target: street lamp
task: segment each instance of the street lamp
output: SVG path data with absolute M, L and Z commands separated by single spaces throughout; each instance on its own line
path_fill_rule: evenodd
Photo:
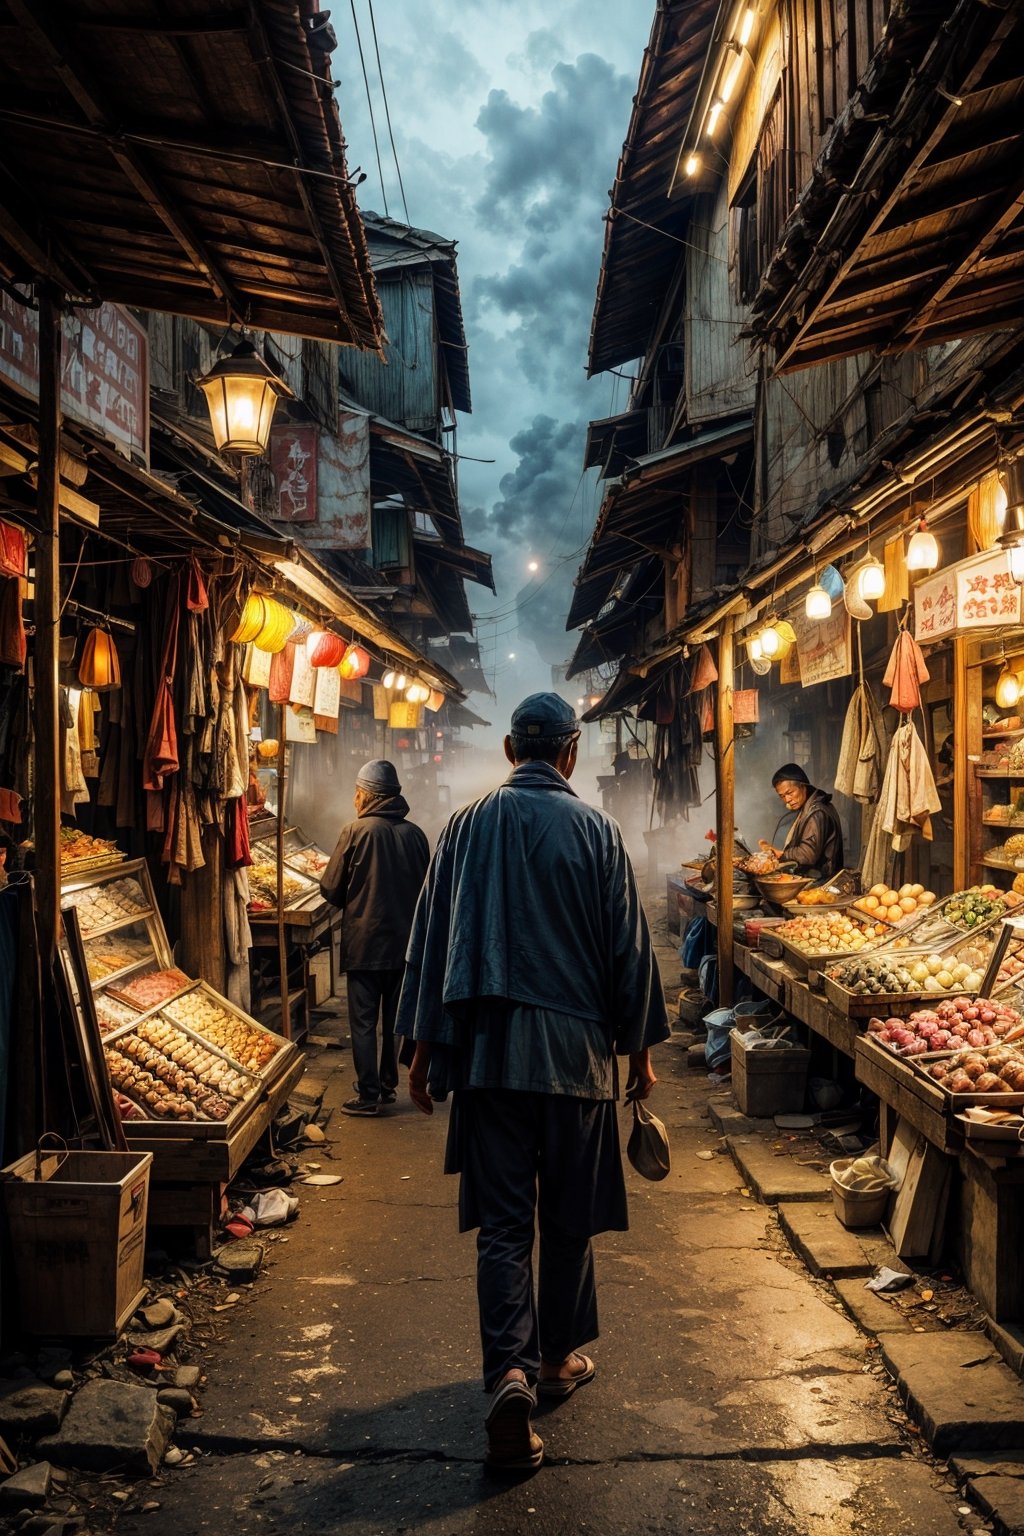
M 218 360 L 206 375 L 197 381 L 197 386 L 205 394 L 217 451 L 254 456 L 266 454 L 274 412 L 279 398 L 295 398 L 289 386 L 271 370 L 250 341 L 242 341 L 230 356 Z

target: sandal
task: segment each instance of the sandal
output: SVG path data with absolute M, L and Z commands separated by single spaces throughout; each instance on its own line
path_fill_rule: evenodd
M 594 1362 L 587 1356 L 579 1352 L 573 1352 L 564 1363 L 581 1362 L 583 1368 L 566 1377 L 542 1378 L 537 1382 L 537 1395 L 548 1398 L 563 1399 L 568 1397 L 580 1386 L 593 1379 L 596 1369 Z
M 543 1442 L 532 1430 L 530 1419 L 535 1403 L 534 1393 L 525 1382 L 511 1378 L 496 1389 L 485 1422 L 488 1438 L 488 1451 L 484 1464 L 494 1471 L 523 1471 L 537 1469 L 543 1461 Z

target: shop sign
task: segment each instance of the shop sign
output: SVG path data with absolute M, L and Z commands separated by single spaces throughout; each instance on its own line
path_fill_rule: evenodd
M 341 550 L 366 550 L 372 543 L 370 516 L 371 501 L 369 417 L 363 413 L 343 410 L 339 412 L 337 435 L 320 433 L 317 468 L 318 478 L 316 548 Z
M 1005 549 L 995 549 L 956 564 L 956 628 L 961 631 L 998 626 L 1021 624 L 1021 592 L 1010 575 Z
M 128 457 L 149 464 L 149 404 L 148 341 L 145 329 L 123 309 L 110 303 L 62 316 L 61 407 L 65 415 L 96 430 Z M 0 296 L 0 375 L 26 396 L 39 399 L 38 313 L 2 292 Z
M 291 705 L 285 711 L 285 739 L 287 743 L 306 744 L 316 744 L 316 731 L 312 707 Z
M 276 489 L 277 502 L 276 519 L 285 522 L 306 523 L 315 521 L 317 516 L 317 448 L 319 429 L 316 425 L 286 423 L 272 428 L 270 450 L 272 471 Z
M 800 614 L 793 614 L 791 621 L 796 631 L 801 684 L 805 688 L 826 681 L 847 676 L 851 671 L 850 616 L 844 606 L 837 606 L 828 619 L 810 620 Z
M 957 611 L 957 566 L 950 566 L 936 574 L 916 583 L 913 589 L 914 611 L 914 634 L 919 643 L 937 639 L 954 631 L 956 627 Z

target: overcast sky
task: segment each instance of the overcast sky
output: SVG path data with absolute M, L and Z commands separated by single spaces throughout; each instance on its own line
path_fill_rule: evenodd
M 493 553 L 498 597 L 470 583 L 467 588 L 474 612 L 492 617 L 477 627 L 486 671 L 497 665 L 498 706 L 470 701 L 500 724 L 515 698 L 550 684 L 550 665 L 567 660 L 576 641 L 564 629 L 574 577 L 596 516 L 596 495 L 590 474 L 580 483 L 586 422 L 624 407 L 627 385 L 609 374 L 587 383 L 585 361 L 604 231 L 603 220 L 653 15 L 654 0 L 373 0 L 377 37 L 410 222 L 457 240 L 463 305 L 468 335 L 474 413 L 460 418 L 458 451 L 494 464 L 460 461 L 460 486 L 467 541 Z M 357 195 L 364 211 L 385 211 L 350 6 L 336 3 L 331 12 L 340 43 L 333 62 L 350 163 L 368 174 Z M 368 0 L 354 0 L 371 87 L 389 214 L 405 219 L 376 71 Z M 540 562 L 536 578 L 527 573 L 530 559 Z

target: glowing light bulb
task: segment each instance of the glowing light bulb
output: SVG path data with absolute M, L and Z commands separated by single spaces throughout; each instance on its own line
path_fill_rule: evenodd
M 917 529 L 910 539 L 907 551 L 906 562 L 908 571 L 932 571 L 939 563 L 940 550 L 935 536 L 929 529 L 926 520 L 922 517 Z
M 737 40 L 741 48 L 746 48 L 751 38 L 756 18 L 754 8 L 748 6 L 744 11 L 740 25 Z
M 687 156 L 684 165 L 685 174 L 690 178 L 696 175 L 700 169 L 701 163 L 700 158 L 696 153 L 692 153 Z
M 724 103 L 729 103 L 739 80 L 742 67 L 742 60 L 740 54 L 734 54 L 723 76 L 720 90 L 721 98 Z
M 723 109 L 723 101 L 717 100 L 712 105 L 709 111 L 706 126 L 706 133 L 709 138 L 713 138 L 717 128 L 719 119 Z
M 824 620 L 830 617 L 832 610 L 832 599 L 824 587 L 817 583 L 809 589 L 805 599 L 805 615 L 810 620 Z
M 875 557 L 870 557 L 862 568 L 859 580 L 859 589 L 861 597 L 866 601 L 876 601 L 881 598 L 885 591 L 886 581 L 884 567 Z
M 1021 682 L 1017 674 L 1011 670 L 1009 663 L 1005 663 L 1004 668 L 997 681 L 995 691 L 995 702 L 999 708 L 1004 709 L 1013 707 L 1021 697 Z
M 775 625 L 768 625 L 761 633 L 760 639 L 763 656 L 769 660 L 775 659 L 780 653 L 783 644 L 782 637 Z
M 764 659 L 764 653 L 761 634 L 756 633 L 748 639 L 748 653 L 751 660 L 757 662 Z

